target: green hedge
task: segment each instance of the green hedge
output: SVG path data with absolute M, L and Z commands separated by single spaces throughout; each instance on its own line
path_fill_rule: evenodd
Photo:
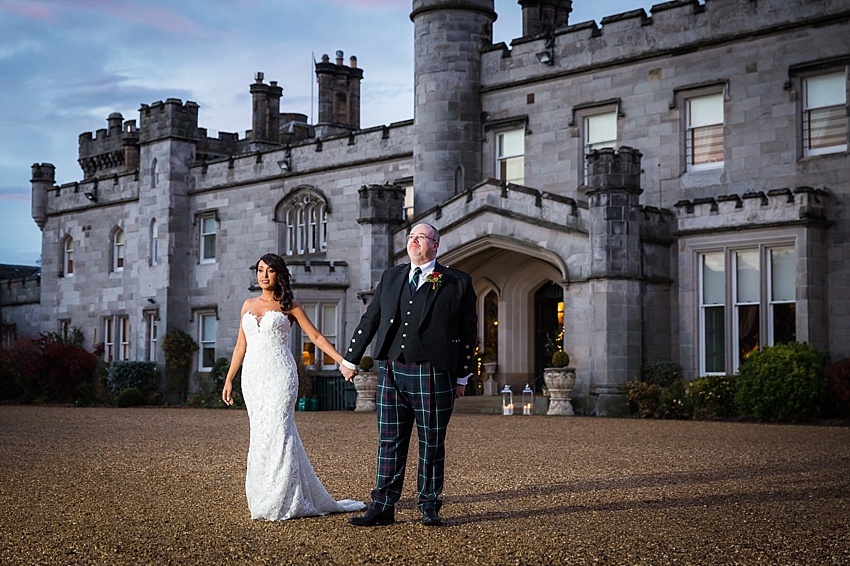
M 107 376 L 107 382 L 113 395 L 117 395 L 127 389 L 136 388 L 143 395 L 150 393 L 156 389 L 157 373 L 155 362 L 129 361 L 115 361 L 110 364 Z

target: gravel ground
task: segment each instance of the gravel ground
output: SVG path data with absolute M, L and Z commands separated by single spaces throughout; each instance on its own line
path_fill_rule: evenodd
M 1 406 L 0 411 L 0 564 L 605 564 L 850 564 L 850 427 L 792 426 L 732 423 L 585 418 L 454 415 L 449 429 L 443 528 L 422 527 L 415 503 L 415 471 L 408 470 L 404 496 L 396 510 L 396 525 L 361 529 L 347 524 L 349 513 L 274 523 L 250 520 L 243 489 L 249 420 L 244 410 L 136 409 Z M 373 483 L 377 441 L 375 414 L 333 413 L 297 413 L 296 422 L 317 473 L 335 497 L 367 499 Z

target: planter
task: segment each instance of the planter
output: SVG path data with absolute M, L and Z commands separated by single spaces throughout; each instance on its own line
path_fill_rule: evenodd
M 547 415 L 568 416 L 572 416 L 575 414 L 571 403 L 571 392 L 575 384 L 576 376 L 575 368 L 569 367 L 558 368 L 558 367 L 544 368 L 544 378 L 549 394 L 549 407 Z
M 378 376 L 378 372 L 362 372 L 354 377 L 354 385 L 357 395 L 354 412 L 376 412 L 376 393 Z
M 497 370 L 497 362 L 484 362 L 482 365 L 486 378 L 482 385 L 483 395 L 486 396 L 494 396 L 498 394 L 499 390 L 494 377 Z

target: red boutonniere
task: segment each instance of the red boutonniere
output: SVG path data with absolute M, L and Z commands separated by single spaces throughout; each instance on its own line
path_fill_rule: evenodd
M 442 283 L 443 275 L 442 273 L 434 271 L 428 275 L 425 279 L 426 282 L 431 284 L 433 290 L 437 289 L 438 286 Z

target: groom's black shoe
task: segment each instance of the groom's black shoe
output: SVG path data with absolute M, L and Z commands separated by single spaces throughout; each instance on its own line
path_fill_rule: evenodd
M 423 511 L 423 515 L 422 524 L 426 526 L 441 526 L 442 522 L 440 518 L 436 509 L 427 509 Z
M 390 509 L 385 511 L 378 511 L 370 508 L 364 515 L 350 518 L 348 522 L 353 525 L 360 526 L 370 526 L 389 525 L 394 523 L 394 509 Z

